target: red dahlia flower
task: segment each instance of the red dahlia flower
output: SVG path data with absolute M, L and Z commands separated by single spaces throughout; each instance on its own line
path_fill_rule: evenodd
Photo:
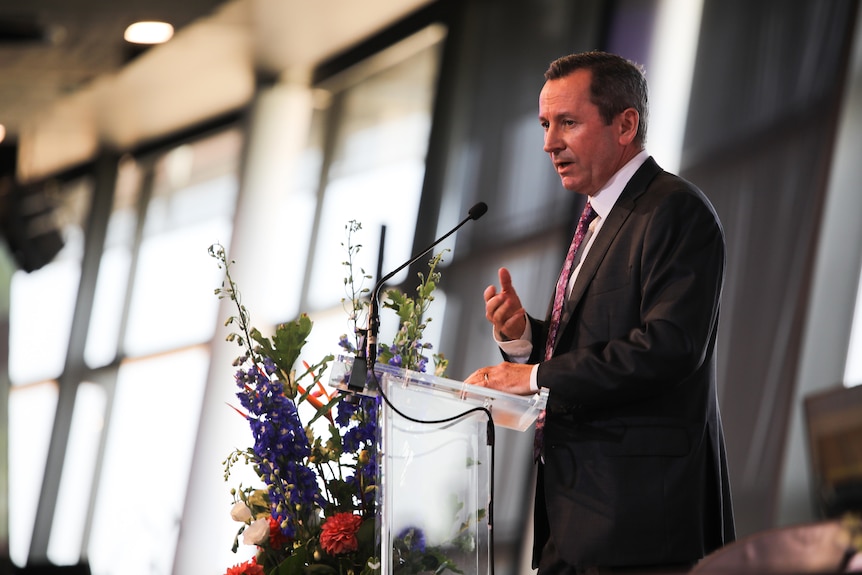
M 291 540 L 286 536 L 282 532 L 279 519 L 270 516 L 269 521 L 269 544 L 272 549 L 280 549 Z
M 257 564 L 256 557 L 253 557 L 252 559 L 244 563 L 239 564 L 228 569 L 225 575 L 266 575 L 263 567 Z
M 362 522 L 362 517 L 348 512 L 336 514 L 328 518 L 322 527 L 320 538 L 321 547 L 328 553 L 332 555 L 337 555 L 352 552 L 358 550 L 358 543 L 356 534 Z

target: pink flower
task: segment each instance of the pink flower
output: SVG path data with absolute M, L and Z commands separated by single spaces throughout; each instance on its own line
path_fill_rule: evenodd
M 229 568 L 225 574 L 226 575 L 266 575 L 263 567 L 257 564 L 256 557 L 253 557 L 252 559 L 244 563 L 239 564 Z
M 230 514 L 232 519 L 239 522 L 246 522 L 252 520 L 252 513 L 248 506 L 242 501 L 237 501 L 234 505 L 231 510 Z
M 320 543 L 323 550 L 332 555 L 337 555 L 352 552 L 358 550 L 358 543 L 356 534 L 362 522 L 362 517 L 351 513 L 346 512 L 336 514 L 328 518 L 322 527 L 322 531 L 320 537 Z
M 243 543 L 247 545 L 261 545 L 268 539 L 270 532 L 270 527 L 268 518 L 259 518 L 252 522 L 248 528 L 246 528 L 243 534 Z

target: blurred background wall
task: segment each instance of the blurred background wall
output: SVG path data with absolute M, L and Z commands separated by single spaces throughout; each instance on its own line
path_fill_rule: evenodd
M 233 271 L 255 324 L 263 329 L 307 311 L 316 323 L 308 358 L 337 351 L 337 338 L 349 328 L 342 305 L 344 224 L 362 222 L 363 268 L 388 273 L 460 221 L 477 200 L 488 203 L 488 214 L 447 240 L 443 277 L 429 327 L 430 341 L 450 359 L 449 377 L 459 380 L 480 366 L 499 361 L 483 314 L 482 291 L 507 265 L 529 312 L 543 314 L 577 211 L 577 197 L 562 189 L 543 151 L 536 101 L 548 62 L 570 52 L 604 48 L 643 64 L 652 90 L 648 149 L 662 166 L 695 182 L 715 204 L 727 235 L 728 260 L 719 343 L 719 384 L 739 535 L 816 520 L 857 505 L 862 469 L 857 384 L 862 382 L 862 313 L 857 303 L 862 265 L 862 166 L 862 52 L 859 3 L 853 0 L 460 0 L 328 0 L 241 0 L 170 3 L 33 0 L 27 9 L 0 1 L 0 124 L 7 126 L 0 147 L 0 365 L 0 559 L 7 570 L 78 565 L 101 575 L 218 573 L 251 555 L 250 547 L 231 554 L 235 528 L 221 462 L 233 448 L 249 444 L 247 427 L 225 404 L 233 401 L 232 346 L 224 342 L 230 306 L 213 295 L 223 276 L 206 248 L 220 242 L 237 262 Z M 530 434 L 501 431 L 497 441 L 495 548 L 497 573 L 528 573 L 531 494 Z M 138 17 L 175 19 L 176 35 L 164 44 L 145 49 L 122 44 L 122 27 Z M 408 291 L 423 265 L 392 278 Z M 394 318 L 383 315 L 382 340 L 393 331 Z

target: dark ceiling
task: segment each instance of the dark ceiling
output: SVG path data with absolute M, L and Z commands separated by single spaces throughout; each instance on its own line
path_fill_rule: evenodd
M 14 142 L 25 119 L 39 113 L 58 99 L 80 89 L 99 76 L 116 71 L 143 51 L 123 41 L 124 28 L 136 20 L 160 20 L 170 22 L 178 30 L 197 19 L 209 14 L 225 0 L 0 0 L 0 123 L 6 126 L 8 142 Z

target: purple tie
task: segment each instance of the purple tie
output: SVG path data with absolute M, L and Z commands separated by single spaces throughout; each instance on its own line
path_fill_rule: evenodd
M 577 228 L 571 243 L 558 280 L 556 286 L 554 301 L 551 314 L 544 359 L 549 360 L 553 355 L 554 346 L 559 328 L 565 301 L 576 255 L 591 223 L 597 215 L 588 200 L 579 219 Z M 538 460 L 541 453 L 545 415 L 544 409 L 537 418 L 534 442 L 534 459 Z

